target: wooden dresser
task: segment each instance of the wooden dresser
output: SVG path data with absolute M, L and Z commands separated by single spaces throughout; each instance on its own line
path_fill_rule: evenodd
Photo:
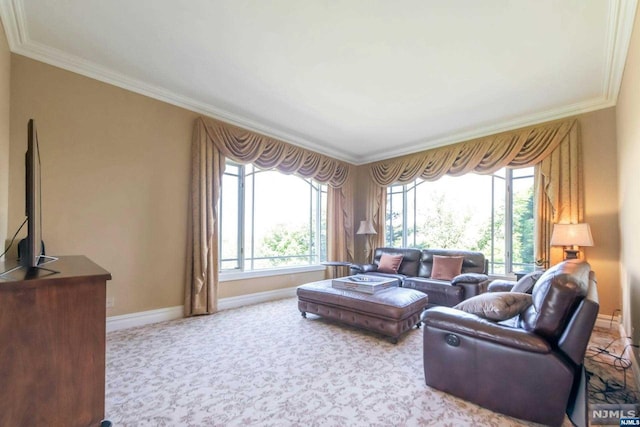
M 64 256 L 44 266 L 59 272 L 55 274 L 45 270 L 18 270 L 0 278 L 0 426 L 99 426 L 105 414 L 105 346 L 106 304 L 106 281 L 111 279 L 111 274 L 83 256 Z M 0 271 L 4 271 L 3 266 L 0 262 Z

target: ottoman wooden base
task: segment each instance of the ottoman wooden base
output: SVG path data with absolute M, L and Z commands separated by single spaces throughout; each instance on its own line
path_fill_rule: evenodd
M 331 286 L 331 279 L 302 285 L 297 288 L 298 308 L 304 318 L 308 312 L 375 332 L 391 337 L 392 341 L 396 343 L 399 336 L 413 327 L 420 324 L 420 316 L 422 312 L 428 305 L 428 298 L 426 294 L 416 290 L 396 287 L 387 289 L 374 294 L 370 294 L 348 290 L 336 289 Z

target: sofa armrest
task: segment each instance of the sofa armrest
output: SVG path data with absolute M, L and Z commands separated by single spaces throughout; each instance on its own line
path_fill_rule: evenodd
M 364 273 L 377 271 L 377 265 L 375 264 L 359 264 L 354 263 L 350 264 L 350 269 L 352 274 L 360 274 Z
M 469 284 L 476 284 L 481 283 L 488 280 L 488 276 L 486 274 L 474 273 L 464 273 L 455 277 L 451 280 L 451 284 L 454 285 L 462 283 Z
M 488 288 L 488 292 L 510 292 L 517 282 L 513 281 L 505 280 L 497 279 L 499 280 L 494 280 L 489 284 Z
M 421 318 L 425 328 L 436 328 L 454 334 L 459 334 L 471 338 L 491 342 L 514 349 L 537 353 L 550 353 L 552 349 L 547 341 L 536 335 L 523 329 L 514 328 L 486 320 L 478 316 L 448 307 L 433 307 L 422 314 Z

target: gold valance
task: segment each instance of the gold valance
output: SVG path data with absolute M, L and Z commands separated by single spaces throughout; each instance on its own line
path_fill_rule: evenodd
M 201 127 L 208 137 L 224 156 L 240 163 L 252 163 L 263 169 L 276 169 L 282 172 L 316 180 L 336 188 L 342 187 L 348 181 L 350 170 L 350 165 L 324 155 L 235 126 L 212 119 L 202 117 L 197 119 L 197 126 Z
M 554 151 L 577 121 L 573 119 L 540 126 L 530 127 L 476 139 L 448 146 L 436 148 L 418 153 L 373 163 L 370 168 L 370 176 L 377 185 L 385 187 L 397 183 L 408 183 L 420 178 L 433 182 L 446 174 L 460 176 L 470 172 L 487 174 L 492 173 L 506 166 L 513 167 L 531 166 L 540 162 Z

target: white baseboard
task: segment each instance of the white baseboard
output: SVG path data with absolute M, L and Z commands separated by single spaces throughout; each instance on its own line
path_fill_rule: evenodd
M 178 306 L 108 317 L 106 320 L 106 331 L 109 332 L 165 321 L 178 319 L 184 317 L 184 306 Z M 292 297 L 296 295 L 296 287 L 294 287 L 256 293 L 234 297 L 223 298 L 218 301 L 218 310 L 224 310 L 236 308 L 247 305 L 266 302 L 274 300 Z
M 621 326 L 620 321 L 618 316 L 614 316 L 613 318 L 609 315 L 598 314 L 596 321 L 595 326 L 605 329 L 611 329 L 618 330 L 619 324 Z
M 114 316 L 107 317 L 106 322 L 106 332 L 110 332 L 153 323 L 181 318 L 183 317 L 184 309 L 183 305 L 165 308 Z
M 296 296 L 296 291 L 297 287 L 290 287 L 292 288 L 287 288 L 244 295 L 219 299 L 218 304 L 218 310 L 225 310 L 253 304 L 271 301 Z

